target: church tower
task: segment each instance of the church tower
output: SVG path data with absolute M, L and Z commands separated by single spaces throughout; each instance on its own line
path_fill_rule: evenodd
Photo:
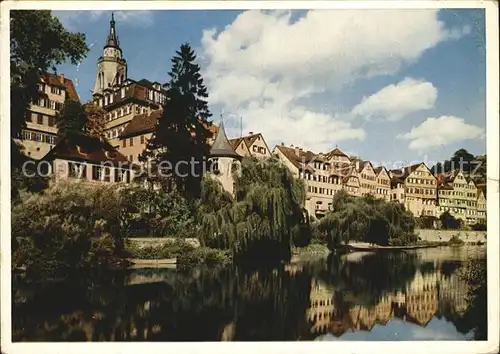
M 116 32 L 114 14 L 112 14 L 110 24 L 109 32 L 106 43 L 104 47 L 103 54 L 98 60 L 97 70 L 94 88 L 93 91 L 93 95 L 102 95 L 105 89 L 123 84 L 127 78 L 127 65 L 126 61 L 123 57 L 122 51 L 119 44 L 119 40 Z
M 240 161 L 242 157 L 236 153 L 230 144 L 226 135 L 223 122 L 221 121 L 218 130 L 216 138 L 211 148 L 208 161 L 209 161 L 211 175 L 215 178 L 220 181 L 224 189 L 232 195 L 234 195 L 234 181 L 232 173 L 233 162 Z

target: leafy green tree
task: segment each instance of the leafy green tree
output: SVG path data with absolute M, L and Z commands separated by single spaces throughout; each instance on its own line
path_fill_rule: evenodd
M 27 275 L 31 278 L 67 275 L 73 272 L 90 267 L 110 265 L 119 257 L 124 245 L 121 231 L 120 218 L 121 208 L 118 189 L 114 186 L 93 186 L 85 184 L 77 184 L 60 182 L 49 187 L 46 192 L 26 196 L 22 203 L 15 206 L 12 211 L 13 268 L 26 266 Z
M 158 166 L 162 161 L 168 161 L 174 169 L 171 176 L 179 192 L 189 199 L 200 197 L 204 157 L 208 156 L 209 148 L 207 141 L 211 134 L 207 128 L 210 124 L 208 120 L 211 116 L 207 101 L 208 93 L 202 78 L 199 65 L 195 63 L 196 57 L 194 50 L 187 44 L 183 44 L 172 59 L 172 69 L 169 73 L 170 82 L 165 85 L 167 99 L 163 109 L 163 114 L 158 123 L 152 138 L 142 158 L 144 161 L 151 157 Z
M 106 112 L 103 108 L 99 106 L 93 101 L 89 101 L 82 106 L 84 110 L 86 118 L 86 129 L 89 135 L 96 137 L 102 138 L 105 136 L 106 118 Z
M 298 240 L 303 237 L 310 239 L 307 215 L 302 206 L 305 199 L 305 188 L 302 180 L 295 179 L 287 168 L 281 164 L 279 160 L 275 157 L 264 160 L 259 160 L 255 158 L 245 158 L 242 162 L 240 172 L 235 172 L 235 199 L 232 203 L 222 195 L 216 196 L 204 196 L 205 200 L 218 200 L 218 208 L 205 207 L 198 216 L 201 227 L 201 242 L 209 247 L 232 249 L 235 256 L 235 262 L 247 262 L 268 260 L 272 262 L 289 259 L 293 240 Z M 214 193 L 223 193 L 221 188 L 211 188 Z M 298 235 L 303 232 L 307 235 Z
M 80 102 L 67 98 L 61 110 L 58 114 L 56 120 L 56 125 L 58 129 L 58 134 L 59 138 L 63 138 L 66 134 L 83 133 L 83 134 L 87 133 L 87 114 L 85 111 L 84 107 Z
M 443 162 L 439 162 L 430 169 L 435 174 L 448 173 L 457 170 L 461 170 L 465 175 L 470 177 L 477 183 L 486 183 L 486 155 L 476 156 L 470 153 L 465 149 L 459 149 L 447 160 Z
M 10 12 L 10 48 L 11 86 L 11 137 L 17 137 L 25 122 L 25 115 L 30 103 L 37 100 L 41 97 L 38 88 L 41 75 L 46 74 L 51 67 L 54 71 L 56 66 L 68 61 L 75 65 L 84 59 L 88 51 L 84 34 L 70 32 L 65 29 L 57 17 L 53 17 L 50 10 L 18 10 Z
M 445 211 L 440 217 L 441 224 L 443 229 L 458 229 L 460 228 L 462 223 L 461 220 L 456 218 L 447 211 Z
M 400 203 L 390 202 L 370 196 L 358 197 L 354 197 L 348 194 L 344 191 L 340 191 L 334 197 L 332 201 L 333 210 L 327 213 L 323 218 L 318 221 L 317 227 L 319 231 L 326 235 L 329 249 L 334 249 L 342 244 L 346 244 L 350 241 L 360 241 L 382 245 L 411 243 L 416 241 L 416 237 L 414 233 L 415 222 L 413 217 Z

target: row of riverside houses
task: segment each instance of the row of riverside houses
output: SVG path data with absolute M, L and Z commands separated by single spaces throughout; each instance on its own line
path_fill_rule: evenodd
M 49 74 L 42 76 L 39 87 L 44 97 L 31 105 L 26 115 L 27 123 L 17 140 L 30 158 L 49 160 L 57 178 L 76 177 L 98 182 L 130 182 L 133 178 L 132 171 L 152 134 L 166 98 L 162 84 L 144 79 L 136 81 L 127 78 L 127 64 L 122 52 L 116 30 L 116 24 L 112 15 L 103 54 L 98 60 L 93 96 L 93 100 L 106 111 L 105 140 L 82 135 L 67 136 L 55 145 L 57 136 L 56 117 L 67 97 L 80 102 L 74 83 L 63 75 Z M 378 198 L 399 201 L 416 216 L 438 216 L 447 211 L 470 224 L 485 223 L 486 217 L 485 191 L 477 186 L 460 172 L 449 175 L 434 176 L 423 163 L 396 170 L 387 170 L 383 166 L 375 167 L 371 162 L 350 158 L 337 148 L 325 154 L 316 154 L 298 147 L 279 145 L 271 152 L 261 133 L 250 132 L 247 136 L 228 140 L 222 124 L 219 129 L 214 125 L 209 125 L 212 136 L 208 142 L 212 147 L 212 157 L 220 169 L 216 176 L 230 192 L 233 187 L 230 170 L 232 160 L 247 156 L 264 157 L 277 156 L 297 178 L 304 179 L 307 190 L 306 208 L 311 215 L 321 218 L 331 207 L 332 199 L 336 192 L 343 189 L 355 197 L 370 194 Z M 110 167 L 102 167 L 103 160 L 114 165 Z
M 434 175 L 424 163 L 416 164 L 396 170 L 388 170 L 382 166 L 374 167 L 370 161 L 365 161 L 350 158 L 337 148 L 325 154 L 316 154 L 295 146 L 286 147 L 282 144 L 275 147 L 273 152 L 290 170 L 295 177 L 304 179 L 306 191 L 306 208 L 310 215 L 321 217 L 331 209 L 333 196 L 340 190 L 344 190 L 354 196 L 372 195 L 376 198 L 400 202 L 416 217 L 425 216 L 438 217 L 447 211 L 453 216 L 462 220 L 467 224 L 486 223 L 486 195 L 484 186 L 478 187 L 472 179 L 465 176 L 462 171 L 455 171 L 451 173 Z

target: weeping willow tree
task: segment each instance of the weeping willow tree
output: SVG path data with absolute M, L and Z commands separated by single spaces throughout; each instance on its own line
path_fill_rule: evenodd
M 294 178 L 288 169 L 276 158 L 261 160 L 254 158 L 247 158 L 242 161 L 240 168 L 234 169 L 235 189 L 235 198 L 230 198 L 216 181 L 205 179 L 202 188 L 202 196 L 199 209 L 199 217 L 202 230 L 201 242 L 210 247 L 226 249 L 232 249 L 235 261 L 242 260 L 256 260 L 260 262 L 266 260 L 286 260 L 290 258 L 292 242 L 306 244 L 310 238 L 308 215 L 303 208 L 305 197 L 305 189 L 302 181 Z
M 330 249 L 334 249 L 342 244 L 346 244 L 350 241 L 359 241 L 373 243 L 381 245 L 394 244 L 405 244 L 417 241 L 417 239 L 414 233 L 415 222 L 413 216 L 408 212 L 404 208 L 401 204 L 394 202 L 390 202 L 370 196 L 358 197 L 354 197 L 348 194 L 344 191 L 341 191 L 334 196 L 332 203 L 333 209 L 328 213 L 318 222 L 317 226 L 319 231 L 325 234 Z

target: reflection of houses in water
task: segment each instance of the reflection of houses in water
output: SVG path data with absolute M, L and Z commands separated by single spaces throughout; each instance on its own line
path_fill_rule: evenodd
M 456 274 L 452 274 L 446 281 L 440 282 L 439 289 L 439 301 L 442 303 L 446 302 L 452 305 L 457 313 L 464 313 L 468 306 L 467 294 L 469 289 L 468 284 L 464 281 Z
M 326 333 L 328 327 L 331 319 L 333 308 L 333 289 L 325 283 L 313 278 L 311 283 L 310 306 L 306 314 L 307 320 L 312 324 L 311 333 L 317 334 Z
M 375 324 L 385 325 L 389 321 L 396 318 L 424 327 L 428 324 L 440 309 L 440 305 L 444 300 L 458 312 L 463 312 L 467 307 L 466 295 L 468 287 L 466 282 L 460 279 L 458 275 L 454 274 L 450 277 L 445 277 L 438 271 L 430 273 L 422 273 L 418 270 L 413 280 L 404 291 L 398 291 L 382 296 L 375 306 L 360 305 L 358 300 L 350 298 L 348 294 L 342 291 L 336 291 L 323 282 L 313 279 L 311 288 L 310 307 L 306 315 L 308 320 L 312 324 L 311 333 L 316 336 L 323 334 L 327 332 L 339 336 L 348 331 L 370 331 Z

